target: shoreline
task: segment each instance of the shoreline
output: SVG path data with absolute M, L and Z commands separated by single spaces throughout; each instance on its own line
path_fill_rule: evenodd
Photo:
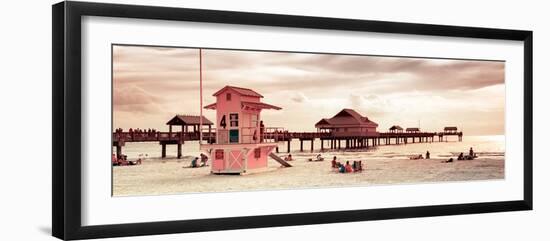
M 424 159 L 413 160 L 398 158 L 381 158 L 364 160 L 365 170 L 361 172 L 351 173 L 338 173 L 332 170 L 330 161 L 308 162 L 305 156 L 299 156 L 290 163 L 294 166 L 289 168 L 282 168 L 273 160 L 268 161 L 268 171 L 242 175 L 210 175 L 210 167 L 194 168 L 186 168 L 191 162 L 185 159 L 157 159 L 144 161 L 142 165 L 134 166 L 121 166 L 113 167 L 113 196 L 117 197 L 143 195 L 151 195 L 251 191 L 284 190 L 293 189 L 326 188 L 389 185 L 416 184 L 446 182 L 491 180 L 504 179 L 504 158 L 490 158 L 482 157 L 474 160 L 456 161 L 449 163 L 443 163 L 444 158 Z

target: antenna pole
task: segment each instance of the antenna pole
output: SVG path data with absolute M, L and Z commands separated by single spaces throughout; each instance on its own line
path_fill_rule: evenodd
M 202 75 L 202 50 L 203 49 L 199 48 L 199 67 L 200 87 L 199 85 L 200 93 L 200 108 L 199 127 L 199 145 L 202 145 L 203 135 L 202 129 L 203 121 L 203 98 Z

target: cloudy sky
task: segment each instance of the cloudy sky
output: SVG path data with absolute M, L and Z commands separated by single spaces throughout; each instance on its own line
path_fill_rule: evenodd
M 457 126 L 468 135 L 492 135 L 504 133 L 504 114 L 505 98 L 504 71 L 505 63 L 496 61 L 475 61 L 416 58 L 289 53 L 250 51 L 212 50 L 203 50 L 203 88 L 205 105 L 216 102 L 212 94 L 227 84 L 254 89 L 265 97 L 262 101 L 284 108 L 278 111 L 268 110 L 261 112 L 266 126 L 283 127 L 292 131 L 312 131 L 316 122 L 322 118 L 331 117 L 343 108 L 352 108 L 379 124 L 379 130 L 386 130 L 392 125 L 397 124 L 403 127 L 418 127 L 427 131 L 440 131 L 445 126 Z M 199 49 L 126 46 L 113 46 L 113 119 L 115 128 L 155 128 L 159 130 L 167 130 L 166 122 L 176 114 L 199 114 Z M 215 120 L 215 111 L 204 110 L 205 117 Z

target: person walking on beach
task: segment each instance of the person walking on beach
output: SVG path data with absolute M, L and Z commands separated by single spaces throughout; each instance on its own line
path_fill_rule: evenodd
M 430 153 L 428 150 L 426 153 L 426 159 L 430 159 Z

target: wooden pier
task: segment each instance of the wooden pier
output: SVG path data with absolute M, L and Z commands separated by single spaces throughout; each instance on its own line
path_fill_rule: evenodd
M 166 145 L 177 145 L 177 157 L 180 158 L 182 157 L 182 145 L 187 141 L 198 141 L 200 134 L 197 130 L 197 132 L 146 132 L 142 133 L 118 132 L 113 133 L 112 138 L 112 144 L 116 149 L 117 156 L 122 155 L 122 147 L 128 142 L 158 142 L 161 147 L 161 157 L 164 158 L 166 157 Z M 214 143 L 216 138 L 215 132 L 203 132 L 203 141 L 210 143 Z
M 404 133 L 396 133 L 388 132 L 365 135 L 347 136 L 336 136 L 331 133 L 321 132 L 286 132 L 284 133 L 265 133 L 266 135 L 263 139 L 274 139 L 279 142 L 283 141 L 286 142 L 286 152 L 290 152 L 291 142 L 292 140 L 297 139 L 300 143 L 300 151 L 304 151 L 304 143 L 309 144 L 309 148 L 312 153 L 314 150 L 314 142 L 317 140 L 321 141 L 321 150 L 359 149 L 364 149 L 381 145 L 394 145 L 416 143 L 422 143 L 438 141 L 439 142 L 444 142 L 448 141 L 447 136 L 458 136 L 458 141 L 462 141 L 463 132 L 455 132 L 451 133 L 447 132 L 426 132 Z M 279 148 L 277 148 L 275 152 L 279 152 Z
M 396 145 L 418 143 L 430 143 L 435 141 L 442 142 L 448 141 L 447 136 L 458 136 L 458 141 L 462 141 L 463 132 L 454 131 L 432 132 L 416 132 L 412 133 L 406 132 L 385 132 L 366 135 L 348 136 L 336 136 L 332 133 L 328 132 L 298 132 L 275 131 L 262 133 L 264 142 L 286 142 L 286 151 L 288 154 L 291 150 L 291 142 L 294 140 L 300 141 L 300 151 L 304 151 L 304 146 L 308 145 L 309 151 L 314 152 L 314 142 L 318 140 L 321 141 L 321 151 L 327 150 L 366 149 L 381 145 Z M 177 145 L 177 157 L 182 158 L 182 145 L 189 141 L 198 141 L 200 136 L 198 131 L 192 132 L 165 132 L 143 133 L 115 132 L 112 136 L 112 144 L 116 149 L 117 156 L 122 155 L 122 149 L 126 142 L 158 142 L 161 147 L 161 157 L 166 158 L 166 145 Z M 207 143 L 215 143 L 216 139 L 216 131 L 211 128 L 209 132 L 203 130 L 203 140 Z M 279 147 L 277 147 L 275 152 L 279 153 Z

